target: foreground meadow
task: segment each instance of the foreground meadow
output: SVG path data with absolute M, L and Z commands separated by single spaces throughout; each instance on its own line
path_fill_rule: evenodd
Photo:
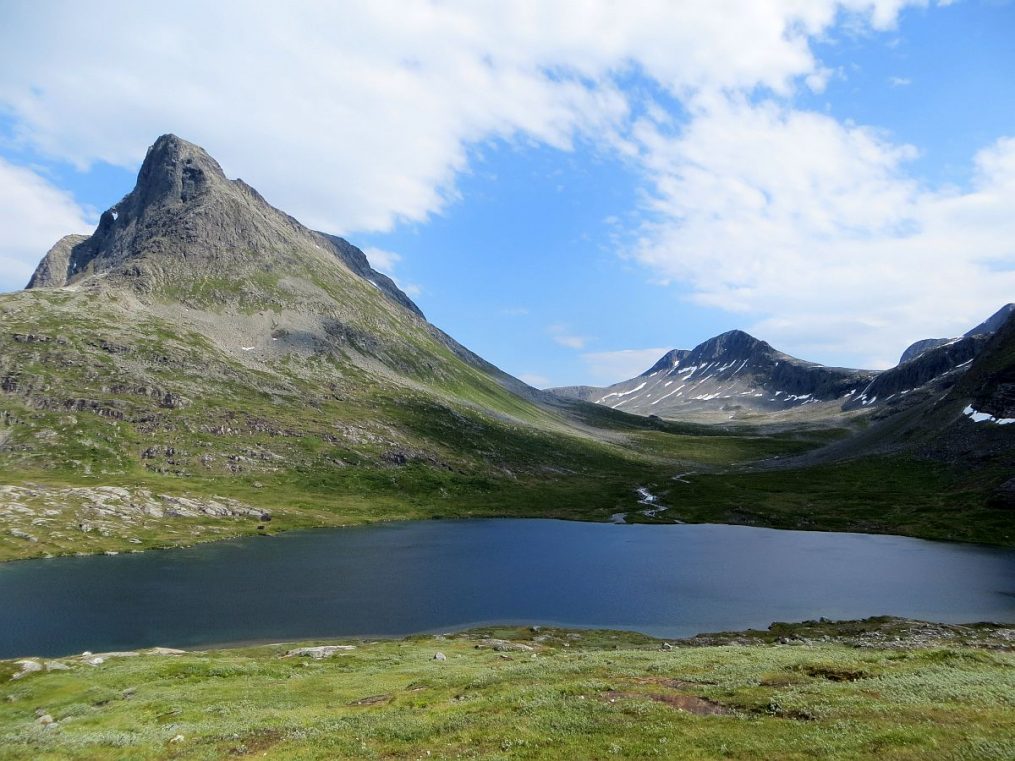
M 276 759 L 417 758 L 946 759 L 1009 759 L 1015 757 L 1015 660 L 1012 629 L 995 626 L 949 627 L 884 618 L 858 622 L 773 625 L 769 631 L 707 636 L 672 644 L 630 633 L 539 629 L 490 629 L 400 640 L 352 641 L 324 651 L 310 644 L 266 645 L 200 652 L 146 651 L 40 660 L 0 662 L 0 759 L 212 759 L 247 756 Z

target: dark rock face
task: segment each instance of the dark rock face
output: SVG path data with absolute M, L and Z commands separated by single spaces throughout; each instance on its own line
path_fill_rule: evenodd
M 683 365 L 691 364 L 700 366 L 716 362 L 741 361 L 740 367 L 721 370 L 714 377 L 718 380 L 732 379 L 737 374 L 746 373 L 763 385 L 770 385 L 788 395 L 805 395 L 822 400 L 839 398 L 854 388 L 859 380 L 869 376 L 865 371 L 837 368 L 830 368 L 798 359 L 777 351 L 770 345 L 742 331 L 734 330 L 710 339 L 686 354 Z
M 955 394 L 965 400 L 970 400 L 975 409 L 1001 419 L 1015 417 L 1015 315 L 1014 313 L 986 343 L 956 387 Z
M 177 285 L 181 279 L 219 278 L 241 283 L 266 273 L 279 277 L 306 270 L 309 253 L 329 252 L 356 275 L 373 283 L 387 298 L 422 317 L 420 310 L 390 279 L 372 269 L 361 251 L 339 237 L 313 232 L 293 218 L 269 205 L 258 192 L 240 180 L 228 180 L 218 163 L 200 147 L 172 135 L 163 135 L 151 146 L 140 169 L 135 189 L 102 215 L 98 226 L 90 237 L 66 236 L 45 256 L 27 287 L 64 287 L 99 273 L 142 294 Z
M 336 256 L 342 260 L 348 268 L 365 279 L 373 283 L 390 298 L 421 317 L 425 317 L 420 309 L 397 286 L 391 278 L 373 269 L 363 251 L 340 237 L 324 233 L 318 233 L 331 243 L 335 250 Z
M 1008 303 L 982 323 L 969 331 L 964 335 L 969 336 L 995 333 L 1001 329 L 1015 311 L 1015 303 Z
M 691 352 L 689 350 L 675 349 L 665 354 L 651 367 L 638 377 L 642 377 L 652 375 L 663 370 L 669 370 L 679 365 Z M 592 388 L 585 386 L 571 388 Z
M 922 354 L 932 349 L 939 347 L 948 343 L 952 339 L 944 338 L 933 338 L 931 339 L 923 339 L 915 342 L 908 347 L 903 353 L 900 358 L 899 363 L 901 365 L 919 357 Z
M 74 249 L 87 241 L 89 236 L 77 235 L 67 235 L 62 238 L 49 250 L 40 263 L 26 288 L 51 287 L 61 287 L 65 285 L 70 262 L 74 254 Z
M 972 335 L 959 339 L 948 340 L 943 344 L 919 353 L 912 359 L 877 375 L 870 384 L 848 400 L 843 408 L 847 410 L 872 404 L 879 400 L 884 401 L 901 394 L 906 394 L 940 377 L 953 372 L 961 373 L 989 340 L 989 335 Z

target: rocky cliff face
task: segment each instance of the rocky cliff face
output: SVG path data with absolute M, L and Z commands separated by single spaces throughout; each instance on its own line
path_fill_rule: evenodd
M 985 343 L 981 351 L 957 385 L 954 394 L 969 399 L 974 409 L 997 419 L 1015 419 L 1015 315 L 1011 315 Z
M 949 340 L 942 344 L 919 352 L 913 358 L 879 374 L 857 394 L 846 401 L 842 409 L 848 410 L 887 401 L 910 393 L 937 379 L 952 375 L 959 375 L 964 372 L 989 339 L 988 335 L 977 334 Z
M 312 231 L 288 215 L 269 205 L 258 192 L 241 180 L 228 180 L 217 162 L 200 147 L 172 135 L 163 135 L 150 147 L 133 190 L 101 216 L 98 227 L 90 237 L 66 236 L 43 258 L 27 288 L 70 287 L 100 277 L 142 295 L 186 295 L 187 286 L 203 280 L 244 282 L 249 290 L 269 277 L 342 278 L 338 271 L 327 267 L 329 256 L 339 259 L 348 271 L 373 286 L 395 303 L 422 317 L 421 311 L 388 277 L 373 270 L 362 251 L 341 238 Z M 290 297 L 311 300 L 310 288 L 290 287 Z M 216 300 L 228 299 L 228 286 L 216 289 Z

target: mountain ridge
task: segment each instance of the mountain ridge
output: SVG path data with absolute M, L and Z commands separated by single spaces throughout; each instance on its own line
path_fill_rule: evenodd
M 870 371 L 828 367 L 796 358 L 778 351 L 768 343 L 741 330 L 731 330 L 705 340 L 691 350 L 677 349 L 669 351 L 647 370 L 635 378 L 605 387 L 567 387 L 548 390 L 563 396 L 588 400 L 637 413 L 706 422 L 720 422 L 790 412 L 795 408 L 843 399 L 874 378 Z
M 604 387 L 570 386 L 546 389 L 558 396 L 624 408 L 627 412 L 695 422 L 762 421 L 767 417 L 780 420 L 794 417 L 833 418 L 845 413 L 864 410 L 907 394 L 932 382 L 953 383 L 988 342 L 992 334 L 1015 313 L 1015 304 L 1008 304 L 958 339 L 930 339 L 914 343 L 897 366 L 884 371 L 828 367 L 779 352 L 768 343 L 741 330 L 731 330 L 700 342 L 693 350 L 674 349 L 667 352 L 649 368 L 634 378 Z M 671 389 L 677 376 L 684 382 Z

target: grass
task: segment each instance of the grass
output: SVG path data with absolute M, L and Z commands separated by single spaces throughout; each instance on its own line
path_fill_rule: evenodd
M 356 648 L 324 660 L 285 656 L 291 645 L 270 645 L 169 656 L 112 657 L 94 668 L 75 658 L 61 659 L 69 670 L 42 672 L 0 685 L 0 759 L 212 759 L 247 756 L 274 759 L 384 758 L 389 759 L 519 758 L 840 759 L 1010 759 L 1015 751 L 1015 654 L 957 643 L 860 649 L 835 641 L 797 645 L 759 644 L 663 648 L 657 640 L 621 632 L 505 629 L 474 631 L 457 635 L 349 643 Z M 0 680 L 17 667 L 0 662 Z M 56 722 L 48 727 L 38 722 L 43 713 Z
M 897 456 L 851 460 L 846 462 L 800 468 L 703 474 L 686 477 L 686 483 L 673 482 L 663 500 L 673 508 L 666 516 L 694 522 L 726 522 L 782 528 L 900 534 L 932 539 L 976 542 L 1015 546 L 1015 527 L 1006 511 L 986 507 L 986 493 L 1005 476 L 985 469 L 971 472 L 966 468 L 949 468 L 939 463 Z

